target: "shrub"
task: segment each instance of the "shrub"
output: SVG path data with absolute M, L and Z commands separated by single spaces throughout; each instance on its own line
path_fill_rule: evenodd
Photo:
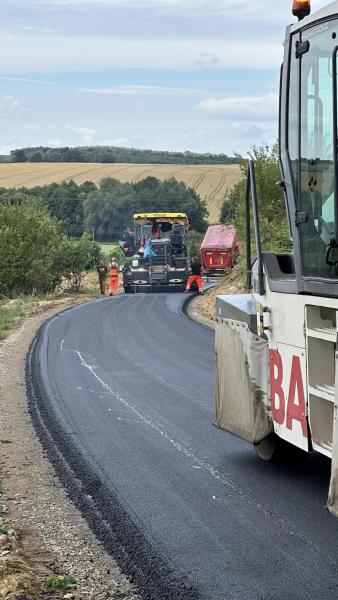
M 77 292 L 80 288 L 85 271 L 92 266 L 93 252 L 93 243 L 89 236 L 85 234 L 78 240 L 65 239 L 62 246 L 61 253 L 61 258 L 63 266 L 62 273 L 65 278 L 69 283 L 72 290 Z
M 12 296 L 20 294 L 46 293 L 53 291 L 61 283 L 63 267 L 61 256 L 64 237 L 59 224 L 37 200 L 30 200 L 19 205 L 0 205 L 0 297 L 5 295 Z
M 284 196 L 282 190 L 277 184 L 281 177 L 278 156 L 278 146 L 254 146 L 251 150 L 250 155 L 255 162 L 258 204 L 261 236 L 263 250 L 268 250 L 276 252 L 282 252 L 289 251 L 292 246 L 290 239 Z M 237 155 L 244 177 L 232 190 L 229 201 L 225 201 L 222 210 L 222 221 L 226 223 L 233 222 L 236 227 L 238 239 L 245 241 L 245 204 L 247 176 L 247 161 L 244 157 Z M 254 234 L 252 230 L 253 251 L 255 242 Z

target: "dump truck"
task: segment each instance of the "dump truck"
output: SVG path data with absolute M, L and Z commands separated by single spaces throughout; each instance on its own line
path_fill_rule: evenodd
M 233 225 L 224 225 L 221 224 L 209 226 L 201 245 L 200 249 L 203 269 L 205 274 L 209 276 L 223 276 L 226 269 L 232 268 L 238 255 L 238 246 L 236 242 L 236 231 Z
M 184 291 L 188 280 L 190 262 L 188 244 L 189 219 L 185 213 L 136 213 L 134 217 L 134 253 L 129 264 L 124 268 L 123 279 L 125 293 L 172 291 Z
M 293 13 L 299 20 L 287 28 L 284 45 L 284 57 L 280 79 L 279 150 L 281 174 L 280 184 L 284 191 L 292 245 L 292 252 L 279 254 L 262 250 L 261 243 L 254 162 L 249 160 L 246 201 L 247 238 L 246 249 L 249 294 L 219 297 L 217 301 L 216 345 L 217 371 L 214 423 L 219 427 L 253 444 L 261 458 L 271 460 L 279 451 L 300 449 L 308 453 L 317 452 L 332 459 L 332 471 L 328 499 L 328 510 L 338 517 L 338 371 L 337 367 L 338 299 L 338 111 L 337 106 L 338 0 L 312 15 L 309 0 L 294 0 Z M 255 233 L 255 261 L 251 260 L 251 226 Z

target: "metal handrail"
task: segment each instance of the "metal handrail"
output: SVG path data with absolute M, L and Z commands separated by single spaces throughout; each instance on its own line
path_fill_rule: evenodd
M 265 291 L 264 284 L 263 263 L 262 256 L 261 242 L 259 222 L 258 207 L 256 182 L 255 169 L 255 165 L 253 159 L 248 159 L 248 170 L 246 196 L 246 252 L 247 274 L 247 283 L 248 289 L 252 289 L 252 270 L 251 247 L 251 223 L 250 198 L 252 199 L 252 205 L 254 225 L 257 257 L 258 271 L 258 291 L 259 295 L 264 295 Z

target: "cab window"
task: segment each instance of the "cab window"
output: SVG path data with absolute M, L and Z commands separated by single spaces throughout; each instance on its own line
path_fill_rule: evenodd
M 303 216 L 299 225 L 303 277 L 338 278 L 335 269 L 326 263 L 326 249 L 335 232 L 334 205 L 334 177 L 333 102 L 332 55 L 337 42 L 331 34 L 337 29 L 337 21 L 333 21 L 318 32 L 318 27 L 303 32 L 301 40 L 309 42 L 309 49 L 296 60 L 299 64 L 300 84 L 299 120 L 300 126 L 300 154 L 297 167 L 298 189 L 298 209 Z

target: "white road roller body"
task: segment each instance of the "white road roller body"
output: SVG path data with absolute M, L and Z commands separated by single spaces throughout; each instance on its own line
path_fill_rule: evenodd
M 328 504 L 329 511 L 338 516 L 338 371 L 337 367 L 338 301 L 338 83 L 338 0 L 320 11 L 287 28 L 280 91 L 280 163 L 293 249 L 290 254 L 279 255 L 261 250 L 254 168 L 254 163 L 249 162 L 247 205 L 248 234 L 250 230 L 250 209 L 251 199 L 256 241 L 256 257 L 252 266 L 250 254 L 250 234 L 247 241 L 247 256 L 249 276 L 249 293 L 241 296 L 219 296 L 217 300 L 216 348 L 217 372 L 215 407 L 215 425 L 253 443 L 264 458 L 270 458 L 281 440 L 308 452 L 316 451 L 332 459 L 332 473 Z M 308 0 L 294 2 L 295 14 L 302 17 L 310 12 Z

